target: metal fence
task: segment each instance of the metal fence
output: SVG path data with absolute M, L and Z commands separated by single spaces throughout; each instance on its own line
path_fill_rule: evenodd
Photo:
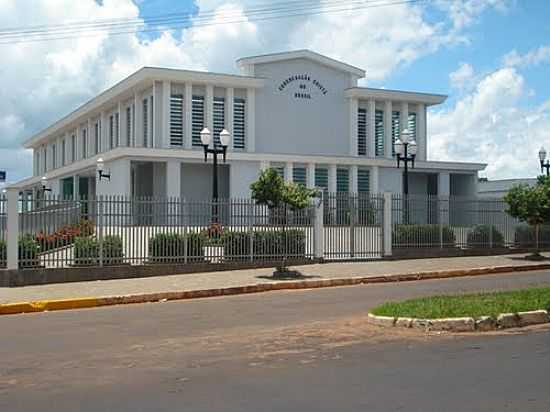
M 520 222 L 506 213 L 507 204 L 503 199 L 479 199 L 475 198 L 402 195 L 392 195 L 392 244 L 394 248 L 467 248 L 476 249 L 521 247 L 526 248 L 535 247 L 534 229 Z M 540 246 L 550 246 L 550 231 L 543 229 Z
M 344 192 L 324 193 L 324 214 L 323 218 L 324 234 L 324 257 L 328 259 L 359 259 L 378 258 L 382 257 L 383 237 L 382 225 L 383 221 L 384 200 L 382 195 L 371 195 L 367 193 L 361 193 L 357 194 Z
M 21 267 L 37 267 L 56 268 L 76 266 L 131 265 L 162 263 L 217 263 L 243 261 L 275 261 L 283 259 L 309 259 L 313 257 L 314 243 L 312 226 L 314 209 L 309 207 L 299 211 L 280 209 L 269 209 L 249 199 L 228 199 L 211 202 L 188 201 L 177 198 L 163 198 L 110 196 L 76 201 L 53 196 L 28 202 L 27 210 L 19 212 L 19 262 Z
M 362 259 L 377 259 L 405 249 L 409 255 L 431 248 L 452 249 L 490 249 L 501 252 L 503 248 L 532 248 L 536 246 L 534 229 L 507 215 L 505 201 L 498 199 L 478 199 L 454 197 L 335 193 L 324 193 L 321 201 L 314 200 L 311 205 L 300 211 L 282 208 L 270 209 L 249 199 L 227 199 L 216 201 L 190 201 L 179 198 L 161 198 L 113 196 L 74 200 L 50 196 L 34 199 L 20 199 L 17 211 L 19 235 L 11 249 L 13 257 L 16 248 L 19 266 L 25 268 L 34 267 L 57 268 L 80 266 L 136 265 L 164 263 L 190 263 L 216 264 L 232 262 L 274 262 L 288 259 L 305 261 L 316 257 L 331 260 Z M 0 265 L 6 267 L 7 243 L 15 241 L 7 236 L 7 226 L 17 225 L 7 214 L 7 199 L 3 194 L 0 198 Z M 539 247 L 550 247 L 550 227 L 541 227 Z

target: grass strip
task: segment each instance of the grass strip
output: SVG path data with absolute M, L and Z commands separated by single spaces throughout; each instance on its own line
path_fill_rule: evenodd
M 512 313 L 543 309 L 550 310 L 550 287 L 543 288 L 532 288 L 501 292 L 497 292 L 451 295 L 442 295 L 423 298 L 412 299 L 400 302 L 388 302 L 374 308 L 371 313 L 381 316 L 404 317 L 431 319 L 455 317 L 469 317 L 478 318 L 482 316 L 490 316 L 495 318 L 501 313 Z

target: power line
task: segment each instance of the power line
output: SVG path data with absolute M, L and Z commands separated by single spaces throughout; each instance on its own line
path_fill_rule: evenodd
M 140 20 L 131 31 L 128 26 L 121 26 L 121 21 L 117 22 L 118 26 L 76 27 L 71 29 L 63 28 L 64 31 L 46 29 L 32 33 L 28 33 L 23 30 L 8 32 L 8 28 L 0 32 L 0 45 L 42 41 L 65 40 L 75 38 L 96 36 L 104 34 L 110 35 L 118 35 L 155 32 L 225 24 L 232 24 L 256 21 L 262 21 L 341 12 L 422 2 L 427 0 L 395 0 L 391 1 L 381 0 L 331 0 L 320 3 L 311 1 L 297 1 L 281 3 L 290 5 L 294 7 L 285 6 L 249 9 L 240 11 L 224 13 L 222 17 L 212 21 L 216 11 L 202 13 L 194 17 L 189 16 L 173 22 L 174 16 L 164 20 L 160 16 L 153 26 L 147 21 Z M 89 24 L 105 24 L 97 21 Z M 34 29 L 40 26 L 33 26 Z

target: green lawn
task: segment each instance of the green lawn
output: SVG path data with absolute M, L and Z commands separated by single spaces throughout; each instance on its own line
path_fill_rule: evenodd
M 406 317 L 430 319 L 454 317 L 471 317 L 490 316 L 495 318 L 501 313 L 511 313 L 543 309 L 550 310 L 550 287 L 534 288 L 502 292 L 439 296 L 415 299 L 399 302 L 388 302 L 373 309 L 370 313 L 383 316 Z

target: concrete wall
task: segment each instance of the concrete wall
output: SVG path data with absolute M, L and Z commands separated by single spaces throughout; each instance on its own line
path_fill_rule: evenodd
M 304 59 L 297 59 L 287 61 L 255 65 L 255 76 L 266 78 L 264 88 L 257 90 L 255 111 L 256 117 L 256 151 L 272 153 L 321 154 L 344 155 L 350 154 L 349 141 L 349 126 L 348 103 L 343 91 L 350 86 L 351 75 Z M 283 90 L 278 89 L 282 82 L 294 75 L 308 75 L 310 80 L 296 80 L 289 83 Z M 295 97 L 295 93 L 309 94 L 312 99 Z M 318 81 L 326 90 L 326 94 L 313 83 Z
M 382 166 L 379 170 L 379 192 L 385 192 L 402 193 L 402 169 L 392 168 L 382 168 Z
M 451 196 L 475 197 L 477 194 L 477 174 L 450 174 L 450 192 Z
M 117 160 L 105 163 L 104 171 L 111 174 L 110 180 L 101 179 L 101 181 L 97 180 L 96 185 L 96 191 L 97 195 L 125 195 L 129 196 L 131 194 L 130 169 L 130 159 L 117 159 Z
M 250 184 L 257 180 L 260 169 L 260 162 L 236 162 L 230 164 L 230 184 L 229 182 L 231 197 L 234 198 L 250 198 Z
M 181 197 L 189 200 L 208 201 L 212 199 L 212 179 L 213 167 L 211 163 L 205 164 L 182 163 L 181 174 Z M 218 190 L 220 198 L 229 198 L 229 165 L 221 165 L 219 170 L 218 181 Z

